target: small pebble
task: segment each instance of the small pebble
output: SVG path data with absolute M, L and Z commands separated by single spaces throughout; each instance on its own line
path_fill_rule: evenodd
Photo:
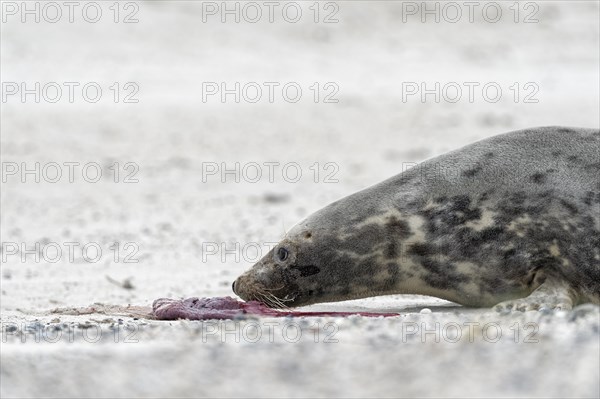
M 428 308 L 423 308 L 420 312 L 420 314 L 428 314 L 432 313 L 432 310 Z

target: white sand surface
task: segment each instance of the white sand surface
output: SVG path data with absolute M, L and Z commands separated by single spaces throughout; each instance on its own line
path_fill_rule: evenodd
M 492 24 L 476 12 L 474 22 L 425 21 L 405 13 L 401 1 L 336 1 L 338 23 L 314 23 L 311 2 L 299 2 L 304 17 L 296 24 L 277 18 L 274 22 L 220 21 L 220 15 L 203 17 L 201 3 L 189 1 L 136 2 L 138 23 L 126 24 L 120 20 L 135 8 L 120 8 L 119 23 L 113 23 L 112 2 L 99 1 L 104 17 L 92 24 L 75 14 L 75 22 L 21 22 L 19 13 L 1 24 L 1 81 L 34 84 L 97 82 L 104 90 L 99 102 L 90 103 L 77 94 L 72 104 L 63 98 L 57 104 L 9 95 L 1 104 L 1 154 L 3 169 L 17 164 L 19 174 L 3 176 L 1 195 L 1 397 L 600 397 L 600 310 L 589 304 L 570 312 L 531 312 L 506 315 L 464 308 L 434 298 L 411 296 L 381 297 L 343 303 L 315 305 L 309 309 L 400 311 L 399 317 L 369 318 L 245 319 L 225 322 L 153 321 L 112 312 L 74 315 L 63 310 L 96 304 L 149 306 L 156 297 L 231 296 L 231 282 L 262 254 L 300 219 L 330 202 L 401 172 L 405 166 L 489 136 L 536 125 L 600 126 L 599 7 L 597 1 L 543 1 L 521 4 L 518 24 L 508 2 L 500 2 L 504 17 Z M 291 104 L 277 94 L 273 102 L 221 101 L 217 95 L 201 100 L 205 82 L 234 83 L 294 82 L 304 90 L 301 100 Z M 472 103 L 464 97 L 456 103 L 412 96 L 403 101 L 402 84 L 496 83 L 504 92 L 497 103 L 476 95 Z M 242 168 L 261 164 L 262 177 L 253 183 L 254 172 L 239 177 L 202 174 L 212 166 L 234 168 L 237 161 Z M 23 166 L 30 168 L 62 164 L 63 179 L 56 183 L 20 173 Z M 92 184 L 81 175 L 83 164 L 98 163 L 104 176 Z M 137 84 L 136 103 L 123 103 L 128 81 Z M 323 103 L 328 81 L 337 87 L 336 103 Z M 282 174 L 285 165 L 299 166 L 303 176 L 294 183 L 294 169 Z M 66 162 L 79 162 L 71 183 Z M 110 88 L 117 81 L 121 87 L 117 104 Z M 534 10 L 538 23 L 523 23 L 522 19 Z M 278 163 L 271 182 L 265 163 Z M 312 84 L 320 83 L 319 101 L 314 103 Z M 320 19 L 333 9 L 320 2 Z M 519 101 L 514 99 L 514 84 L 519 83 Z M 123 182 L 132 171 L 137 183 Z M 53 263 L 56 246 L 63 254 Z M 103 252 L 92 262 L 97 246 Z M 524 103 L 526 95 L 538 102 Z

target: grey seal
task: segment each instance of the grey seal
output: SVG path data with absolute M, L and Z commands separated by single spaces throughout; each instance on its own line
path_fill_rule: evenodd
M 497 135 L 431 159 L 382 182 L 329 204 L 295 225 L 275 247 L 232 285 L 233 291 L 244 300 L 258 300 L 272 307 L 289 307 L 393 294 L 417 294 L 434 296 L 472 307 L 489 307 L 497 304 L 496 310 L 531 310 L 543 308 L 569 309 L 580 303 L 600 304 L 600 135 L 599 129 L 557 127 L 539 127 Z

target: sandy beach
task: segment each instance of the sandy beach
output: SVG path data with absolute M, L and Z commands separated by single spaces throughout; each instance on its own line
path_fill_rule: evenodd
M 128 305 L 149 307 L 156 298 L 232 296 L 231 282 L 256 262 L 298 221 L 329 203 L 406 170 L 415 163 L 490 136 L 527 127 L 554 125 L 600 127 L 600 10 L 598 1 L 481 2 L 472 12 L 460 1 L 454 9 L 428 1 L 435 14 L 423 13 L 421 2 L 355 1 L 278 3 L 271 16 L 264 3 L 227 2 L 228 14 L 220 2 L 163 1 L 111 2 L 77 2 L 69 22 L 69 8 L 57 2 L 61 17 L 42 2 L 27 2 L 29 8 L 39 7 L 39 23 L 16 2 L 2 2 L 1 47 L 1 285 L 0 306 L 2 327 L 0 392 L 3 398 L 35 397 L 600 397 L 600 307 L 586 303 L 570 311 L 496 313 L 490 309 L 471 309 L 428 296 L 398 295 L 310 306 L 303 310 L 398 312 L 396 317 L 257 318 L 250 316 L 224 321 L 157 321 L 138 316 Z

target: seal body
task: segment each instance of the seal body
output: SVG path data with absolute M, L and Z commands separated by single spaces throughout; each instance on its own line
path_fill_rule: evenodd
M 435 296 L 468 306 L 491 306 L 501 302 L 499 309 L 535 309 L 543 306 L 567 308 L 582 302 L 600 303 L 600 132 L 596 129 L 553 127 L 542 127 L 512 132 L 492 137 L 428 160 L 394 177 L 332 203 L 299 222 L 274 249 L 233 283 L 234 292 L 245 300 L 257 300 L 273 307 L 288 307 L 392 294 L 418 294 Z

